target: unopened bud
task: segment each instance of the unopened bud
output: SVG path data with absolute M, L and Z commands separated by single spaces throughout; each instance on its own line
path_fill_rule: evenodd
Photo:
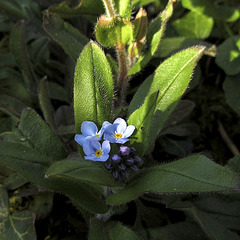
M 131 22 L 118 16 L 114 17 L 108 17 L 104 15 L 102 15 L 99 19 L 95 28 L 96 38 L 99 43 L 103 46 L 107 47 L 111 47 L 124 44 L 128 44 L 132 41 L 133 37 L 133 26 Z
M 147 30 L 148 22 L 147 15 L 146 11 L 142 8 L 141 7 L 136 16 L 136 17 L 133 22 L 134 28 L 134 41 L 137 42 L 142 42 L 142 44 L 145 40 Z

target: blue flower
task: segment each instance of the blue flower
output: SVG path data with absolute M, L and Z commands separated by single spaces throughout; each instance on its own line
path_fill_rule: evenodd
M 86 144 L 83 145 L 83 150 L 86 155 L 85 158 L 86 159 L 94 161 L 100 161 L 105 162 L 109 157 L 110 148 L 110 144 L 109 141 L 104 141 L 102 144 L 102 145 L 97 141 L 91 141 Z
M 125 120 L 121 118 L 117 118 L 113 123 L 114 124 L 107 123 L 109 122 L 104 122 L 104 129 L 105 127 L 104 135 L 104 139 L 109 141 L 111 143 L 118 143 L 123 144 L 128 141 L 129 141 L 128 137 L 131 136 L 135 129 L 135 126 L 131 125 L 127 126 L 126 122 Z
M 96 124 L 90 121 L 84 121 L 81 126 L 81 130 L 82 134 L 76 134 L 75 137 L 75 141 L 82 146 L 89 142 L 90 141 L 97 141 L 101 140 L 101 139 L 103 132 L 103 127 L 99 132 Z

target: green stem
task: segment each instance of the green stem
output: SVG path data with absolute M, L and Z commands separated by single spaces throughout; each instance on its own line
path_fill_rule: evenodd
M 113 0 L 103 0 L 104 5 L 106 10 L 106 13 L 107 17 L 114 17 L 115 15 L 114 5 L 112 1 Z
M 121 45 L 117 45 L 116 48 L 118 57 L 119 71 L 118 81 L 118 85 L 119 101 L 120 105 L 124 103 L 125 101 L 125 93 L 127 85 L 128 69 L 127 57 L 126 53 L 125 46 L 124 44 L 119 44 Z

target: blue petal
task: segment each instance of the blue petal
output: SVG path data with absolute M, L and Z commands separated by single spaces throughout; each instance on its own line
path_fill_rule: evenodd
M 105 162 L 109 157 L 109 155 L 107 154 L 105 155 L 100 156 L 102 157 L 88 156 L 83 157 L 88 160 L 97 161 Z
M 87 142 L 85 137 L 81 134 L 76 134 L 74 140 L 79 144 L 82 146 Z
M 96 149 L 97 150 L 101 149 L 101 144 L 97 141 L 91 141 L 90 144 L 93 148 L 94 150 L 94 154 Z
M 108 154 L 110 151 L 110 145 L 109 141 L 104 141 L 102 144 L 102 151 L 104 154 Z
M 87 136 L 86 139 L 86 141 L 99 141 L 102 139 L 100 137 L 94 136 Z
M 117 128 L 118 124 L 112 124 L 108 126 L 105 128 L 105 134 L 112 135 L 114 135 Z
M 94 156 L 85 156 L 84 158 L 88 160 L 90 160 L 95 161 L 96 157 Z
M 111 135 L 105 133 L 104 135 L 104 139 L 110 142 L 111 143 L 115 143 L 116 142 L 116 138 L 115 138 Z
M 83 150 L 85 154 L 89 156 L 95 153 L 95 150 L 91 144 L 90 143 L 92 142 L 87 142 L 87 143 L 83 145 Z
M 131 125 L 129 125 L 126 130 L 123 134 L 124 139 L 125 138 L 129 138 L 127 137 L 131 136 L 135 129 L 135 126 Z
M 130 140 L 126 138 L 119 138 L 118 140 L 117 138 L 115 142 L 120 144 L 124 144 L 126 142 Z
M 101 131 L 102 129 L 103 133 L 107 127 L 111 125 L 113 125 L 107 121 L 104 121 L 102 125 Z
M 95 161 L 99 161 L 104 162 L 108 160 L 109 156 L 109 154 L 106 154 L 102 155 L 102 156 L 98 158 L 99 159 Z
M 117 118 L 114 122 L 113 124 L 118 124 L 116 131 L 119 133 L 122 133 L 126 130 L 127 126 L 126 121 L 125 120 L 121 118 Z
M 90 121 L 84 121 L 81 126 L 81 131 L 84 136 L 94 136 L 97 132 L 98 130 L 96 124 Z

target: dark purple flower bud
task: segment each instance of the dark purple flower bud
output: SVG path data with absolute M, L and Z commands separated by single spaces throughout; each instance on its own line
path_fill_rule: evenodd
M 134 148 L 130 148 L 130 154 L 133 155 L 136 153 L 136 149 Z
M 130 165 L 134 163 L 134 160 L 131 158 L 127 159 L 125 161 L 127 165 Z
M 140 169 L 135 165 L 134 164 L 130 166 L 131 170 L 136 171 L 138 171 Z
M 126 179 L 129 177 L 129 173 L 126 171 L 121 171 L 121 175 Z
M 122 163 L 121 162 L 118 166 L 119 169 L 124 170 L 126 169 L 126 165 Z
M 138 165 L 138 166 L 142 165 L 142 160 L 139 156 L 135 156 L 134 159 L 134 163 Z
M 112 161 L 116 163 L 119 163 L 121 161 L 121 157 L 119 155 L 115 154 L 112 156 Z
M 111 162 L 107 162 L 106 161 L 105 166 L 107 169 L 111 169 L 112 167 L 112 163 Z
M 112 172 L 113 177 L 116 179 L 120 176 L 119 175 L 118 171 L 114 170 Z
M 131 149 L 126 146 L 121 146 L 120 149 L 120 153 L 124 156 L 126 156 L 130 154 Z

